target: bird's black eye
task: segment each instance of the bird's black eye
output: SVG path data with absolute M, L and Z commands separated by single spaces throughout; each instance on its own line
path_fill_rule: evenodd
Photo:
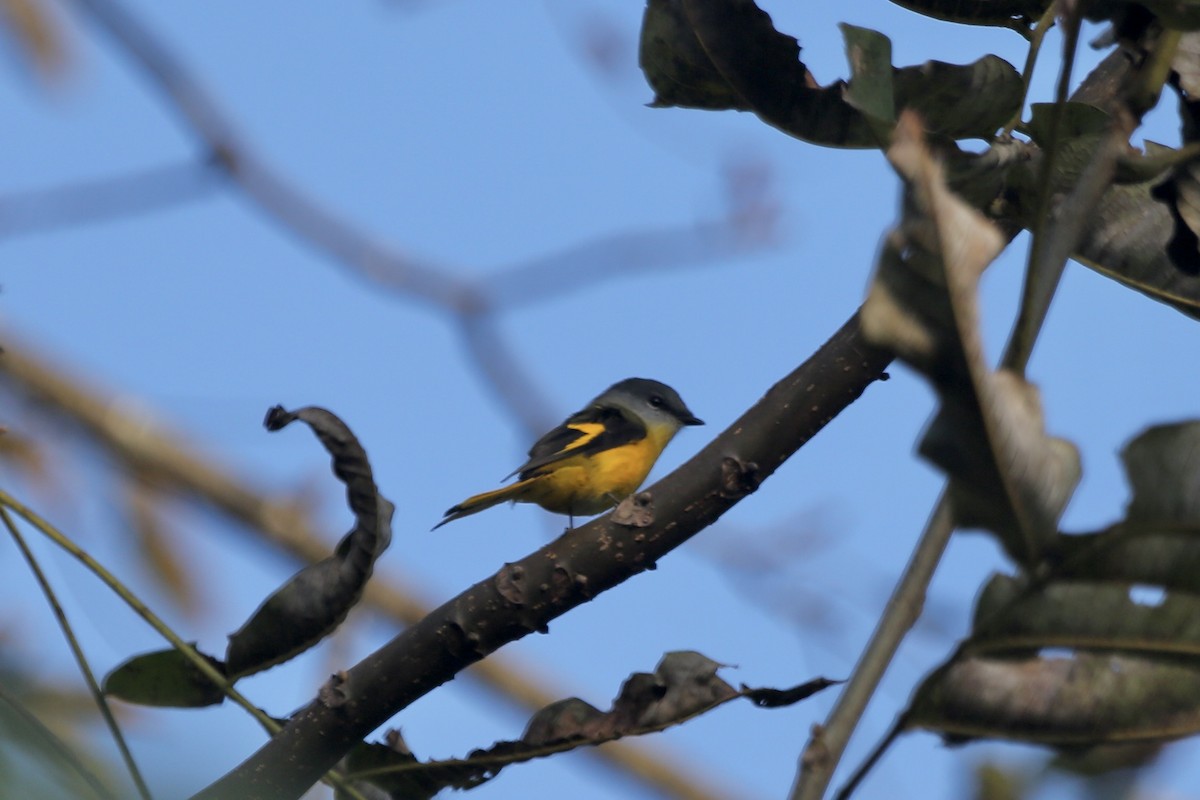
M 661 396 L 656 395 L 652 395 L 649 399 L 650 405 L 656 408 L 659 408 L 663 406 L 665 401 Z

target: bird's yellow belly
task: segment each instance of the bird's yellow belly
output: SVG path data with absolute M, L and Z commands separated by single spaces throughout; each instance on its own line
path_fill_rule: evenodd
M 569 459 L 554 464 L 547 473 L 537 478 L 523 499 L 535 503 L 552 512 L 585 516 L 597 514 L 615 505 L 636 490 L 646 478 L 661 448 L 648 438 L 643 440 L 588 456 Z

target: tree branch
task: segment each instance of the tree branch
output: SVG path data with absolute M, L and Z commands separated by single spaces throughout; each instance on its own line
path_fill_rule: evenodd
M 899 646 L 922 612 L 928 586 L 953 532 L 953 512 L 947 495 L 944 491 L 935 506 L 917 545 L 848 681 L 827 718 L 826 726 L 814 726 L 812 736 L 803 754 L 797 779 L 790 795 L 791 800 L 820 800 L 861 717 Z
M 199 455 L 193 445 L 147 419 L 143 409 L 125 406 L 120 400 L 63 373 L 35 355 L 10 332 L 4 332 L 5 351 L 0 359 L 0 377 L 15 391 L 35 400 L 40 411 L 56 414 L 74 426 L 133 473 L 147 471 L 165 489 L 201 501 L 238 524 L 246 533 L 264 539 L 308 564 L 327 558 L 330 545 L 317 534 L 303 504 L 269 496 L 247 476 L 239 475 Z M 618 772 L 640 781 L 665 795 L 686 800 L 718 800 L 730 795 L 713 787 L 714 781 L 695 774 L 696 767 L 682 765 L 666 753 L 619 742 L 587 751 Z M 515 663 L 511 658 L 494 657 L 475 665 L 466 674 L 504 703 L 530 713 L 570 694 L 528 665 Z M 367 584 L 364 602 L 405 626 L 419 621 L 428 614 L 430 609 L 403 587 L 403 581 L 387 581 L 378 574 Z
M 76 225 L 153 212 L 172 205 L 197 201 L 213 192 L 218 182 L 208 166 L 192 161 L 148 168 L 122 175 L 80 182 L 36 191 L 12 193 L 0 198 L 0 236 L 7 237 L 44 231 L 63 226 Z
M 520 304 L 526 294 L 542 298 L 576 288 L 583 280 L 598 281 L 624 270 L 630 259 L 613 256 L 589 270 L 571 269 L 568 275 L 546 283 L 536 260 L 527 267 L 506 271 L 505 289 L 492 296 L 493 285 L 458 278 L 444 266 L 413 258 L 366 232 L 301 190 L 267 164 L 237 132 L 232 120 L 171 50 L 115 0 L 72 0 L 74 6 L 113 40 L 149 78 L 200 144 L 213 167 L 222 171 L 256 206 L 293 236 L 330 257 L 361 279 L 409 298 L 421 300 L 450 315 L 463 332 L 468 352 L 498 398 L 532 438 L 539 435 L 546 420 L 537 413 L 548 405 L 532 383 L 496 376 L 509 374 L 491 368 L 484 357 L 502 354 L 504 362 L 516 364 L 518 359 L 498 336 L 481 347 L 475 334 L 490 316 L 505 303 Z M 671 266 L 679 261 L 678 249 L 694 253 L 697 235 L 707 242 L 702 261 L 729 254 L 764 238 L 742 234 L 736 207 L 729 219 L 703 224 L 694 231 L 667 230 L 611 239 L 608 244 L 616 250 L 633 244 L 661 246 L 668 243 L 675 251 L 653 255 L 658 266 Z M 645 264 L 645 254 L 632 262 Z M 580 253 L 588 255 L 586 244 Z
M 534 631 L 546 632 L 550 621 L 638 573 L 653 568 L 657 561 L 714 521 L 748 494 L 880 376 L 892 355 L 863 341 L 856 314 L 812 357 L 769 390 L 762 399 L 693 458 L 637 498 L 652 515 L 647 527 L 618 524 L 632 498 L 611 514 L 572 531 L 463 592 L 338 677 L 338 702 L 316 700 L 293 716 L 284 730 L 238 767 L 197 795 L 194 800 L 240 798 L 298 798 L 360 740 L 403 708 L 495 650 Z

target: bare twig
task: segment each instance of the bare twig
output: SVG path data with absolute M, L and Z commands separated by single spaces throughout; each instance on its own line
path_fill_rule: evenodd
M 9 532 L 40 587 L 59 625 L 75 659 L 89 691 L 107 726 L 139 794 L 145 800 L 150 800 L 151 795 L 148 787 L 127 744 L 126 740 L 75 634 L 73 628 L 54 591 L 32 551 L 6 508 L 0 505 L 0 521 Z
M 1043 13 L 1034 26 L 1029 35 L 1029 47 L 1024 67 L 1022 71 L 1022 99 L 1017 111 L 1001 132 L 1001 136 L 1008 137 L 1020 122 L 1023 114 L 1031 83 L 1034 69 L 1046 33 L 1054 26 L 1057 12 L 1056 3 L 1050 2 Z
M 949 499 L 943 492 L 909 561 L 871 637 L 824 726 L 816 726 L 802 757 L 798 776 L 790 796 L 792 800 L 818 800 L 823 796 L 851 736 L 902 640 L 918 619 L 923 608 L 926 591 L 953 531 L 953 515 Z
M 118 796 L 113 793 L 68 743 L 64 741 L 51 730 L 29 709 L 0 682 L 0 704 L 4 705 L 35 733 L 42 742 L 88 786 L 95 795 L 103 800 L 118 800 Z M 6 783 L 10 782 L 12 778 L 6 778 Z

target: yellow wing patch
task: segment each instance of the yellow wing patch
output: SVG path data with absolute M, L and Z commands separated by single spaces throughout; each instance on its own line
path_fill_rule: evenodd
M 582 435 L 561 449 L 559 452 L 564 452 L 584 446 L 593 440 L 599 435 L 605 431 L 605 425 L 601 423 L 574 423 L 565 425 L 568 429 L 579 431 Z

